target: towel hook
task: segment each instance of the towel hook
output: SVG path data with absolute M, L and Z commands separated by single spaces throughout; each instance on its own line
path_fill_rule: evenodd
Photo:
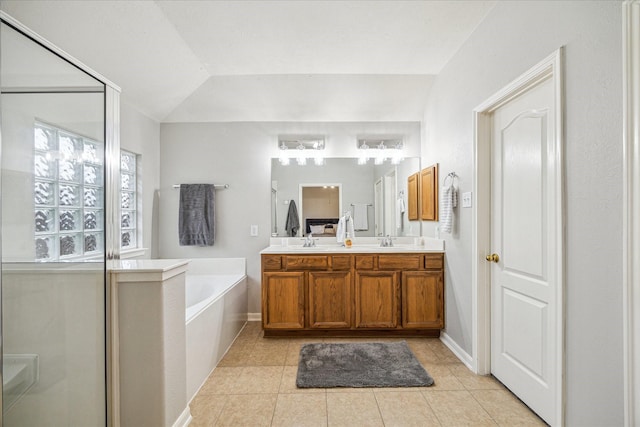
M 459 176 L 454 172 L 450 172 L 445 178 L 443 183 L 446 187 L 447 181 L 450 177 L 452 181 L 451 183 L 453 184 L 453 180 Z

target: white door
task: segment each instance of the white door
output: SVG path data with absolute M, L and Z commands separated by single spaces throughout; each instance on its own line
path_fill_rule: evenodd
M 555 196 L 556 180 L 561 179 L 555 173 L 557 147 L 555 137 L 554 85 L 550 77 L 495 110 L 492 117 L 491 202 L 491 249 L 495 258 L 486 260 L 492 262 L 491 271 L 491 373 L 539 415 L 550 423 L 554 422 L 557 403 L 555 370 L 558 352 L 562 351 L 557 344 L 559 319 L 555 318 L 556 308 L 556 290 L 559 285 L 555 270 L 559 267 L 555 216 L 558 201 Z
M 384 225 L 383 221 L 384 219 L 383 186 L 382 177 L 375 182 L 374 187 L 374 208 L 375 236 L 384 236 Z
M 397 232 L 395 225 L 396 191 L 396 178 L 395 169 L 386 173 L 384 177 L 384 194 L 383 198 L 384 212 L 384 235 L 396 236 Z

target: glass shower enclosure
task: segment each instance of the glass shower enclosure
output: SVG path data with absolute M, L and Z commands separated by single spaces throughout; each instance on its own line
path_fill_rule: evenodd
M 0 31 L 1 201 L 2 401 L 2 426 L 33 426 L 48 425 L 93 426 L 109 424 L 109 381 L 108 335 L 109 294 L 106 279 L 106 260 L 114 257 L 110 225 L 113 208 L 110 198 L 114 166 L 110 160 L 114 149 L 112 88 L 3 13 Z

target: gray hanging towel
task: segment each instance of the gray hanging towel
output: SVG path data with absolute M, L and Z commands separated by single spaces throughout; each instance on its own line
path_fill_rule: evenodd
M 289 207 L 287 217 L 285 225 L 285 230 L 287 231 L 287 235 L 291 237 L 296 236 L 298 231 L 300 227 L 300 223 L 296 205 L 294 200 L 290 200 Z
M 179 244 L 182 246 L 212 246 L 214 243 L 214 233 L 215 217 L 214 213 L 215 203 L 215 192 L 214 185 L 210 184 L 180 184 L 180 191 L 179 220 Z

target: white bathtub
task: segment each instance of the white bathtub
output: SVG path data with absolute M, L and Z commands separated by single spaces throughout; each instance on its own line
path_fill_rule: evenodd
M 246 264 L 244 258 L 200 258 L 190 260 L 186 276 L 186 308 L 185 312 L 186 330 L 186 367 L 187 397 L 190 402 L 217 364 L 222 358 L 247 320 L 247 291 Z

